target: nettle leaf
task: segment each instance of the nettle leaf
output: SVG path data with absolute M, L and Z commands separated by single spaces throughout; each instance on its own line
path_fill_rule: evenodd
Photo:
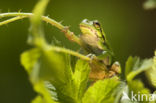
M 81 101 L 81 97 L 82 98 L 87 86 L 88 79 L 90 70 L 90 68 L 87 62 L 82 60 L 78 60 L 75 67 L 75 71 L 73 75 L 73 80 L 76 91 L 75 89 L 76 93 L 77 91 L 76 96 L 79 101 L 80 99 Z
M 140 58 L 136 57 L 129 57 L 126 63 L 125 71 L 125 75 L 127 80 L 128 86 L 128 92 L 124 92 L 127 93 L 128 97 L 128 99 L 124 100 L 125 101 L 121 100 L 122 103 L 126 102 L 127 103 L 131 103 L 131 102 L 133 103 L 135 101 L 135 103 L 140 103 L 140 102 L 136 102 L 141 99 L 141 103 L 148 103 L 149 101 L 148 102 L 150 94 L 150 93 L 149 89 L 145 88 L 143 83 L 139 80 L 135 80 L 137 79 L 134 80 L 134 77 L 135 77 L 139 74 L 144 71 L 150 71 L 153 66 L 153 61 L 152 59 L 148 59 L 140 60 Z M 147 98 L 142 98 L 138 97 L 143 94 L 143 95 L 145 94 L 149 97 L 147 97 L 148 100 L 145 99 Z M 132 93 L 137 95 L 135 100 L 131 101 L 133 100 L 131 100 L 132 96 Z
M 31 49 L 31 50 L 24 52 L 21 56 L 21 64 L 24 66 L 28 73 L 30 78 L 31 82 L 33 85 L 34 90 L 40 94 L 41 96 L 36 98 L 33 102 L 34 103 L 36 102 L 34 101 L 40 101 L 42 103 L 55 103 L 52 99 L 50 94 L 48 90 L 45 86 L 44 83 L 43 78 L 40 77 L 41 72 L 40 70 L 40 66 L 39 62 L 38 62 L 41 56 L 41 51 L 38 49 Z M 42 71 L 43 73 L 44 75 L 44 71 Z
M 71 78 L 72 74 L 71 74 L 72 72 L 70 67 L 69 60 L 67 60 L 68 57 L 64 55 L 50 50 L 51 51 L 47 50 L 32 49 L 32 50 L 27 51 L 22 54 L 21 57 L 21 62 L 22 64 L 26 69 L 31 76 L 32 81 L 33 83 L 37 82 L 42 79 L 43 80 L 51 80 L 52 76 L 53 78 L 55 77 L 58 81 L 59 82 L 65 82 L 69 80 L 64 80 Z
M 122 93 L 123 94 L 121 99 L 120 102 L 121 103 L 149 103 L 149 102 L 150 94 L 150 90 L 144 87 L 144 84 L 139 80 L 133 80 L 129 82 L 128 83 L 128 84 Z M 150 102 L 150 103 L 154 103 L 152 102 Z M 143 95 L 145 96 L 142 96 Z
M 89 66 L 87 62 L 82 60 L 78 60 L 75 67 L 75 71 L 73 74 L 72 69 L 70 63 L 70 57 L 67 55 L 58 53 L 50 50 L 45 50 L 33 49 L 23 53 L 21 56 L 21 60 L 22 64 L 26 69 L 27 70 L 29 75 L 30 75 L 30 79 L 35 88 L 36 86 L 39 82 L 45 83 L 45 81 L 50 81 L 47 83 L 41 85 L 44 85 L 46 90 L 48 90 L 50 97 L 51 97 L 55 100 L 61 101 L 63 103 L 77 103 L 78 101 L 80 102 L 85 91 L 87 86 L 89 72 L 90 70 Z M 40 89 L 35 89 L 39 94 L 40 92 L 43 96 L 44 95 L 43 92 L 40 91 Z M 49 87 L 52 88 L 54 89 L 49 89 Z M 47 85 L 52 85 L 50 86 Z
M 69 62 L 69 58 L 68 56 L 66 57 L 62 60 L 61 61 L 61 57 L 57 58 L 54 56 L 47 54 L 47 57 L 44 59 L 42 59 L 46 61 L 45 62 L 43 62 L 44 67 L 43 71 L 46 67 L 47 69 L 47 72 L 53 76 L 52 77 L 49 81 L 56 89 L 55 91 L 56 91 L 59 102 L 60 100 L 63 103 L 75 103 L 76 101 L 75 93 L 77 92 L 73 91 L 76 89 L 73 87 L 72 76 L 73 75 L 71 70 L 72 70 Z M 52 72 L 50 73 L 50 70 L 48 72 L 48 68 L 49 69 L 52 69 Z M 59 61 L 60 63 L 58 64 L 55 62 Z M 50 58 L 48 59 L 46 60 L 46 58 Z M 47 78 L 49 78 L 48 76 Z M 46 73 L 45 74 L 46 76 Z
M 41 96 L 37 96 L 31 103 L 43 103 L 44 102 L 42 97 Z
M 135 64 L 135 63 L 139 61 L 139 58 L 138 57 L 134 57 L 130 56 L 126 62 L 125 72 L 125 76 L 126 76 L 132 71 Z
M 40 72 L 39 70 L 39 66 L 38 61 L 41 55 L 40 51 L 41 52 L 39 49 L 31 49 L 31 50 L 24 52 L 21 56 L 21 62 L 22 64 L 25 68 L 30 76 L 30 79 L 33 85 L 35 91 L 37 91 L 41 96 L 36 97 L 36 99 L 31 102 L 34 103 L 55 103 L 51 98 L 49 91 L 45 88 L 44 81 L 40 80 L 39 78 L 40 78 L 38 74 Z M 34 81 L 34 80 L 38 80 L 39 81 Z
M 76 62 L 75 71 L 72 75 L 72 77 L 70 77 L 70 79 L 63 84 L 56 86 L 56 87 L 58 98 L 62 103 L 80 103 L 83 95 L 86 89 L 87 85 L 89 72 L 90 70 L 89 66 L 87 62 L 82 60 L 79 60 Z M 70 70 L 72 69 L 70 68 L 69 68 Z
M 155 88 L 156 86 L 156 52 L 155 50 L 155 55 L 153 59 L 154 64 L 153 64 L 152 68 L 146 71 L 146 74 L 148 79 Z
M 29 75 L 31 74 L 32 70 L 35 66 L 36 64 L 37 66 L 37 60 L 39 59 L 40 55 L 40 50 L 36 48 L 34 49 L 33 49 L 26 51 L 25 52 L 21 54 L 21 63 L 25 68 Z
M 41 16 L 43 15 L 47 5 L 49 1 L 50 0 L 39 0 L 39 1 L 36 6 L 35 6 L 33 11 L 34 15 L 31 19 L 32 24 L 33 24 L 38 27 L 39 26 L 41 25 Z
M 38 82 L 43 81 L 50 81 L 54 86 L 59 93 L 58 94 L 59 96 L 63 95 L 67 96 L 71 95 L 72 96 L 73 94 L 71 86 L 72 76 L 72 72 L 71 70 L 69 56 L 63 54 L 57 53 L 53 51 L 49 50 L 44 50 L 32 49 L 32 50 L 25 52 L 21 55 L 21 61 L 23 65 L 26 69 L 28 72 L 30 76 L 30 79 L 33 85 L 36 85 Z
M 38 102 L 41 102 L 41 103 L 56 103 L 55 101 L 53 101 L 52 97 L 51 98 L 50 91 L 48 91 L 48 89 L 45 86 L 43 81 L 40 81 L 40 82 L 34 84 L 34 89 L 35 89 L 35 91 L 37 91 L 41 95 L 36 97 L 35 99 L 32 101 L 32 103 L 38 103 Z M 57 102 L 57 103 L 59 103 Z
M 34 90 L 39 93 L 40 97 L 37 97 L 33 102 L 39 101 L 45 103 L 54 103 L 54 102 L 51 96 L 52 96 L 50 93 L 49 88 L 46 87 L 45 82 L 46 81 L 51 80 L 54 86 L 57 87 L 59 84 L 59 88 L 60 87 L 67 82 L 68 82 L 68 78 L 66 78 L 68 74 L 66 73 L 72 73 L 65 68 L 67 67 L 66 64 L 65 56 L 47 49 L 48 46 L 45 41 L 43 37 L 43 30 L 41 26 L 41 18 L 44 13 L 46 6 L 49 0 L 40 0 L 38 4 L 35 7 L 33 11 L 34 14 L 31 19 L 31 38 L 29 42 L 33 44 L 37 47 L 37 49 L 28 51 L 22 54 L 21 58 L 21 62 L 28 72 L 30 79 L 33 85 Z M 54 81 L 56 82 L 53 82 Z
M 115 89 L 115 93 L 113 94 L 115 94 L 114 98 L 115 96 L 115 101 L 112 103 L 120 103 L 121 101 L 122 95 L 123 97 L 123 91 L 124 93 L 126 91 L 127 93 L 127 89 L 128 87 L 126 83 L 122 81 L 120 81 L 120 85 Z M 124 103 L 129 103 L 127 102 L 121 102 Z
M 48 89 L 53 100 L 58 101 L 58 97 L 56 92 L 56 88 L 48 81 L 43 82 L 45 83 L 45 87 Z
M 95 83 L 90 87 L 88 89 L 85 94 L 83 98 L 83 103 L 113 103 L 115 100 L 114 94 L 116 90 L 116 89 L 119 85 L 120 83 L 118 79 L 114 77 L 115 78 L 103 79 L 105 80 L 100 80 Z
M 127 81 L 131 81 L 135 76 L 148 69 L 152 68 L 153 62 L 153 60 L 152 59 L 148 59 L 140 60 L 140 58 L 136 57 L 132 58 L 134 57 L 129 57 L 126 63 L 125 72 L 125 74 Z
M 128 93 L 129 93 L 128 85 L 127 85 L 123 88 L 121 89 L 123 89 L 122 94 L 122 96 L 120 100 L 120 103 L 133 103 L 130 98 Z M 118 102 L 117 101 L 117 103 L 118 103 Z
M 58 83 L 62 83 L 65 84 L 63 83 L 70 81 L 68 80 L 70 76 L 71 79 L 72 72 L 70 67 L 69 60 L 66 59 L 68 58 L 67 55 L 62 54 L 55 52 L 51 50 L 44 50 L 41 52 L 41 56 L 39 60 L 40 68 L 40 72 L 38 73 L 40 78 L 44 78 L 45 80 L 49 80 L 54 81 L 50 79 L 53 78 L 56 80 L 57 80 Z
M 44 35 L 42 25 L 41 26 L 42 22 L 42 19 L 41 21 L 42 15 L 43 15 L 47 5 L 49 1 L 50 0 L 39 0 L 39 1 L 35 7 L 33 11 L 33 15 L 34 14 L 31 18 L 31 29 L 30 30 L 32 34 L 31 36 L 35 37 L 31 39 L 36 39 L 40 36 L 42 36 L 43 39 L 43 33 Z M 39 42 L 37 41 L 31 41 L 34 42 Z

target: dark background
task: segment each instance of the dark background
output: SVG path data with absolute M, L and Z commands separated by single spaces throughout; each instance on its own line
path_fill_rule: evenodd
M 148 57 L 152 57 L 156 48 L 156 10 L 144 10 L 142 5 L 144 1 L 142 0 L 51 0 L 46 11 L 46 15 L 48 15 L 52 18 L 58 21 L 63 21 L 64 25 L 70 26 L 70 30 L 75 32 L 75 33 L 80 35 L 79 24 L 82 20 L 86 18 L 91 20 L 95 19 L 99 20 L 102 24 L 105 32 L 115 52 L 119 59 L 122 63 L 126 60 L 129 55 L 135 56 L 139 56 L 142 58 Z M 0 27 L 0 103 L 29 103 L 31 99 L 35 98 L 35 93 L 32 88 L 29 81 L 28 77 L 24 69 L 20 63 L 20 54 L 24 51 L 31 47 L 27 43 L 27 37 L 29 25 L 29 20 L 25 19 L 6 25 Z M 33 8 L 37 1 L 38 0 L 0 0 L 0 9 L 2 13 L 10 11 L 11 12 L 15 12 L 21 10 L 24 12 L 31 12 Z M 76 50 L 79 49 L 77 45 L 68 41 L 60 31 L 54 27 L 50 26 L 49 24 L 45 24 L 45 28 L 46 36 L 49 42 L 55 37 L 59 40 L 68 48 Z

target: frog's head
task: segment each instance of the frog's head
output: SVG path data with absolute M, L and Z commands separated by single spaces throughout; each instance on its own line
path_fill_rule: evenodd
M 83 35 L 91 35 L 100 39 L 103 41 L 105 41 L 105 40 L 102 29 L 100 24 L 97 20 L 91 21 L 90 21 L 86 19 L 84 19 L 80 24 L 80 29 Z
M 80 37 L 83 43 L 88 44 L 87 47 L 88 45 L 90 46 L 94 49 L 97 50 L 94 48 L 97 48 L 101 50 L 107 51 L 110 50 L 109 44 L 106 37 L 104 32 L 100 24 L 97 20 L 91 21 L 90 21 L 86 19 L 84 19 L 80 24 L 80 29 L 82 33 L 82 35 L 80 35 Z

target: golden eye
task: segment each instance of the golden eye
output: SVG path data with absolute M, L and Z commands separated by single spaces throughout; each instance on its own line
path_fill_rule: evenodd
M 95 28 L 100 29 L 100 23 L 98 21 L 94 21 L 93 23 L 94 27 L 97 27 Z

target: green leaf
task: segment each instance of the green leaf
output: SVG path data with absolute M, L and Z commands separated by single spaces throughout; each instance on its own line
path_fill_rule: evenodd
M 42 47 L 44 45 L 45 47 L 46 42 L 45 42 L 43 29 L 41 23 L 42 25 L 42 21 L 41 19 L 45 11 L 47 5 L 49 1 L 50 0 L 39 0 L 39 1 L 33 10 L 33 14 L 35 14 L 31 17 L 31 21 L 30 34 L 28 39 L 28 43 L 32 44 L 36 46 Z
M 129 88 L 128 90 L 128 85 L 127 85 L 123 88 L 121 89 L 123 89 L 122 94 L 122 96 L 120 100 L 120 103 L 133 103 L 130 99 L 129 94 L 128 96 Z M 118 103 L 118 102 L 117 101 L 117 103 Z
M 43 15 L 47 5 L 49 1 L 50 0 L 39 0 L 39 1 L 35 7 L 34 8 L 33 12 L 34 16 L 32 18 L 32 22 L 31 20 L 32 24 L 33 24 L 38 27 L 39 26 L 41 25 L 41 16 Z
M 31 73 L 33 68 L 34 68 L 37 63 L 37 59 L 38 60 L 40 56 L 40 52 L 39 49 L 35 48 L 36 49 L 33 49 L 26 51 L 25 52 L 21 54 L 21 63 L 25 68 L 29 75 L 31 74 L 29 73 Z
M 50 50 L 44 50 L 42 51 L 38 49 L 34 49 L 27 51 L 22 54 L 21 57 L 21 61 L 22 65 L 23 65 L 31 76 L 32 82 L 36 82 L 40 80 L 41 79 L 45 80 L 49 80 L 50 78 L 54 77 L 60 82 L 65 82 L 69 80 L 64 80 L 68 78 L 68 79 L 71 78 L 72 74 L 70 73 L 72 73 L 69 62 L 66 58 L 69 58 L 65 56 L 65 55 L 54 52 Z
M 139 58 L 138 57 L 134 57 L 130 56 L 126 62 L 125 72 L 125 76 L 126 76 L 132 71 L 135 64 L 135 63 L 139 61 Z
M 72 72 L 70 67 L 69 60 L 66 59 L 69 58 L 69 57 L 62 54 L 62 55 L 58 53 L 52 51 L 46 50 L 43 51 L 38 49 L 33 49 L 28 51 L 27 51 L 22 54 L 21 57 L 21 62 L 22 64 L 26 69 L 27 70 L 29 75 L 30 75 L 30 79 L 35 88 L 38 83 L 42 81 L 42 82 L 50 80 L 51 83 L 55 86 L 57 90 L 63 91 L 62 88 L 67 91 L 65 92 L 60 92 L 67 96 L 73 94 L 68 92 L 72 92 L 71 87 Z M 35 89 L 36 91 L 40 93 L 40 92 L 39 88 L 38 90 Z
M 41 96 L 37 96 L 31 103 L 43 103 L 44 102 L 42 97 Z
M 123 97 L 123 92 L 127 92 L 127 88 L 128 88 L 127 84 L 125 82 L 121 82 L 120 80 L 120 86 L 119 84 L 118 88 L 115 89 L 115 94 L 114 92 L 115 96 L 114 95 L 115 99 L 114 103 L 120 103 L 121 101 L 122 95 Z M 128 102 L 121 102 L 124 103 L 130 103 Z
M 70 59 L 68 55 L 62 53 L 54 52 L 53 50 L 49 49 L 49 45 L 46 43 L 43 35 L 43 31 L 41 23 L 41 17 L 43 14 L 46 6 L 48 2 L 48 0 L 40 0 L 40 2 L 36 5 L 34 10 L 33 11 L 34 14 L 31 19 L 31 32 L 32 34 L 30 38 L 30 43 L 34 44 L 37 48 L 36 50 L 33 49 L 22 54 L 21 58 L 21 62 L 28 72 L 31 81 L 33 85 L 35 91 L 39 93 L 42 97 L 37 97 L 33 102 L 40 102 L 50 103 L 54 102 L 53 99 L 60 101 L 62 103 L 78 103 L 77 99 L 79 99 L 83 94 L 85 86 L 86 88 L 86 83 L 82 84 L 83 82 L 87 82 L 88 74 L 89 73 L 85 70 L 85 66 L 88 67 L 85 63 L 78 63 L 79 66 L 76 66 L 76 72 L 74 76 L 72 70 L 70 63 Z M 84 73 L 84 77 L 80 73 L 78 73 L 82 70 L 86 71 L 87 74 Z M 45 85 L 45 81 L 49 83 L 48 84 L 46 83 Z M 53 88 L 53 89 L 50 88 L 54 87 Z M 48 85 L 50 84 L 51 86 Z
M 62 102 L 63 103 L 76 103 L 76 99 L 75 95 L 77 91 L 75 91 L 75 87 L 74 87 L 75 85 L 73 83 L 72 76 L 73 74 L 71 70 L 72 70 L 70 63 L 70 59 L 68 55 L 64 55 L 62 58 L 62 60 L 60 56 L 58 58 L 54 57 L 56 56 L 56 54 L 52 55 L 51 52 L 53 51 L 51 51 L 47 54 L 46 58 L 41 58 L 46 61 L 42 63 L 46 66 L 43 67 L 45 71 L 45 68 L 47 68 L 47 70 L 51 68 L 52 68 L 53 71 L 54 72 L 49 74 L 53 75 L 53 79 L 50 80 L 50 82 L 56 89 L 57 94 L 58 98 L 58 100 Z M 57 63 L 58 61 L 59 63 L 59 64 Z M 47 74 L 46 72 L 45 75 Z
M 143 94 L 146 94 L 148 97 L 150 93 L 150 90 L 144 87 L 143 83 L 139 80 L 134 80 L 129 82 L 128 81 L 129 93 L 129 97 L 132 98 L 132 92 L 134 94 L 138 94 L 136 96 L 136 100 L 139 100 L 140 98 L 141 103 L 149 103 L 147 99 L 146 101 L 146 97 L 145 99 L 144 97 L 142 102 L 141 98 L 142 100 L 141 96 L 139 98 L 138 96 Z M 148 100 L 149 98 L 150 97 L 147 98 Z
M 73 75 L 73 80 L 75 88 L 76 89 L 75 92 L 77 92 L 76 95 L 77 99 L 80 100 L 82 99 L 80 98 L 82 98 L 87 86 L 88 79 L 90 70 L 90 68 L 87 62 L 82 60 L 78 60 L 75 67 L 75 71 Z
M 70 66 L 68 62 L 70 62 L 65 58 L 68 58 L 64 55 L 50 50 L 45 50 L 41 52 L 41 56 L 39 60 L 40 68 L 40 72 L 38 73 L 40 78 L 44 78 L 46 80 L 50 80 L 48 79 L 54 78 L 54 80 L 57 80 L 57 83 L 63 83 L 63 84 L 69 81 L 68 78 L 69 80 L 69 76 L 71 79 L 72 72 Z M 51 81 L 53 81 L 52 79 Z
M 21 62 L 23 66 L 24 66 L 28 73 L 30 77 L 30 79 L 33 85 L 35 91 L 37 91 L 42 97 L 43 98 L 39 97 L 38 97 L 32 102 L 35 103 L 37 100 L 37 102 L 44 103 L 54 103 L 54 101 L 52 100 L 48 90 L 46 88 L 44 84 L 44 81 L 39 79 L 37 72 L 38 73 L 39 73 L 38 64 L 39 66 L 38 61 L 41 55 L 41 51 L 38 49 L 31 49 L 31 50 L 24 52 L 21 56 Z M 38 81 L 34 81 L 34 77 L 36 79 L 37 77 Z
M 152 103 L 154 102 L 149 102 L 149 100 L 151 95 L 150 94 L 150 90 L 144 87 L 143 83 L 139 80 L 134 80 L 129 82 L 128 83 L 128 84 L 122 93 L 123 95 L 120 102 L 123 103 Z M 147 97 L 147 101 L 146 99 L 145 94 Z M 144 96 L 142 96 L 143 94 Z
M 52 90 L 48 89 L 50 91 L 57 95 L 55 95 L 51 94 L 52 97 L 62 102 L 63 103 L 77 103 L 77 101 L 81 101 L 81 99 L 86 89 L 87 85 L 89 72 L 90 70 L 89 66 L 87 62 L 82 60 L 78 60 L 75 67 L 75 71 L 76 72 L 72 73 L 72 69 L 70 63 L 70 57 L 67 55 L 55 52 L 51 50 L 43 50 L 37 49 L 33 49 L 23 53 L 21 56 L 21 61 L 23 65 L 26 69 L 27 70 L 29 75 L 30 75 L 30 80 L 34 86 L 39 83 L 37 82 L 43 81 L 41 82 L 49 81 L 49 85 L 50 84 L 56 89 Z M 40 93 L 40 91 L 35 89 L 37 91 Z M 47 89 L 47 84 L 46 87 Z
M 156 0 L 148 0 L 143 4 L 145 5 L 143 5 L 145 9 L 152 9 L 156 8 Z
M 74 71 L 75 69 L 74 75 L 73 73 L 72 77 L 70 77 L 66 83 L 58 86 L 56 86 L 56 92 L 57 90 L 59 100 L 63 103 L 81 103 L 81 100 L 84 93 L 86 89 L 87 85 L 89 72 L 90 70 L 89 66 L 87 62 L 82 60 L 78 60 L 76 63 L 75 67 Z
M 146 70 L 151 68 L 153 64 L 153 60 L 152 59 L 148 59 L 140 60 L 140 59 L 136 57 L 132 58 L 134 57 L 129 57 L 126 63 L 126 65 L 125 70 L 126 68 L 125 73 L 127 81 L 130 81 L 136 76 L 142 72 Z
M 146 71 L 146 74 L 149 81 L 155 88 L 156 86 L 156 52 L 155 50 L 155 55 L 153 59 L 154 64 L 153 64 L 152 68 Z
M 33 101 L 35 103 L 35 101 L 40 101 L 42 103 L 54 103 L 54 102 L 51 98 L 51 96 L 48 90 L 45 86 L 44 81 L 40 78 L 39 73 L 40 75 L 39 62 L 38 64 L 39 59 L 41 56 L 41 51 L 38 49 L 31 49 L 31 50 L 24 52 L 21 56 L 21 62 L 23 66 L 24 66 L 28 73 L 30 78 L 31 82 L 33 85 L 34 90 L 39 93 L 42 97 L 43 98 L 39 97 L 36 97 L 38 98 Z
M 40 82 L 34 84 L 34 90 L 37 91 L 41 96 L 42 97 L 42 100 L 41 100 L 41 98 L 39 99 L 40 100 L 42 101 L 41 103 L 56 103 L 55 101 L 53 101 L 52 97 L 51 98 L 50 91 L 48 91 L 48 89 L 45 87 L 44 81 L 40 81 Z M 37 99 L 37 102 L 38 102 L 38 99 Z M 38 98 L 38 97 L 37 98 Z
M 114 95 L 116 88 L 119 86 L 120 82 L 116 79 L 118 78 L 113 77 L 115 78 L 111 78 L 97 81 L 97 82 L 90 87 L 88 89 L 83 98 L 83 103 L 113 103 L 115 99 Z

